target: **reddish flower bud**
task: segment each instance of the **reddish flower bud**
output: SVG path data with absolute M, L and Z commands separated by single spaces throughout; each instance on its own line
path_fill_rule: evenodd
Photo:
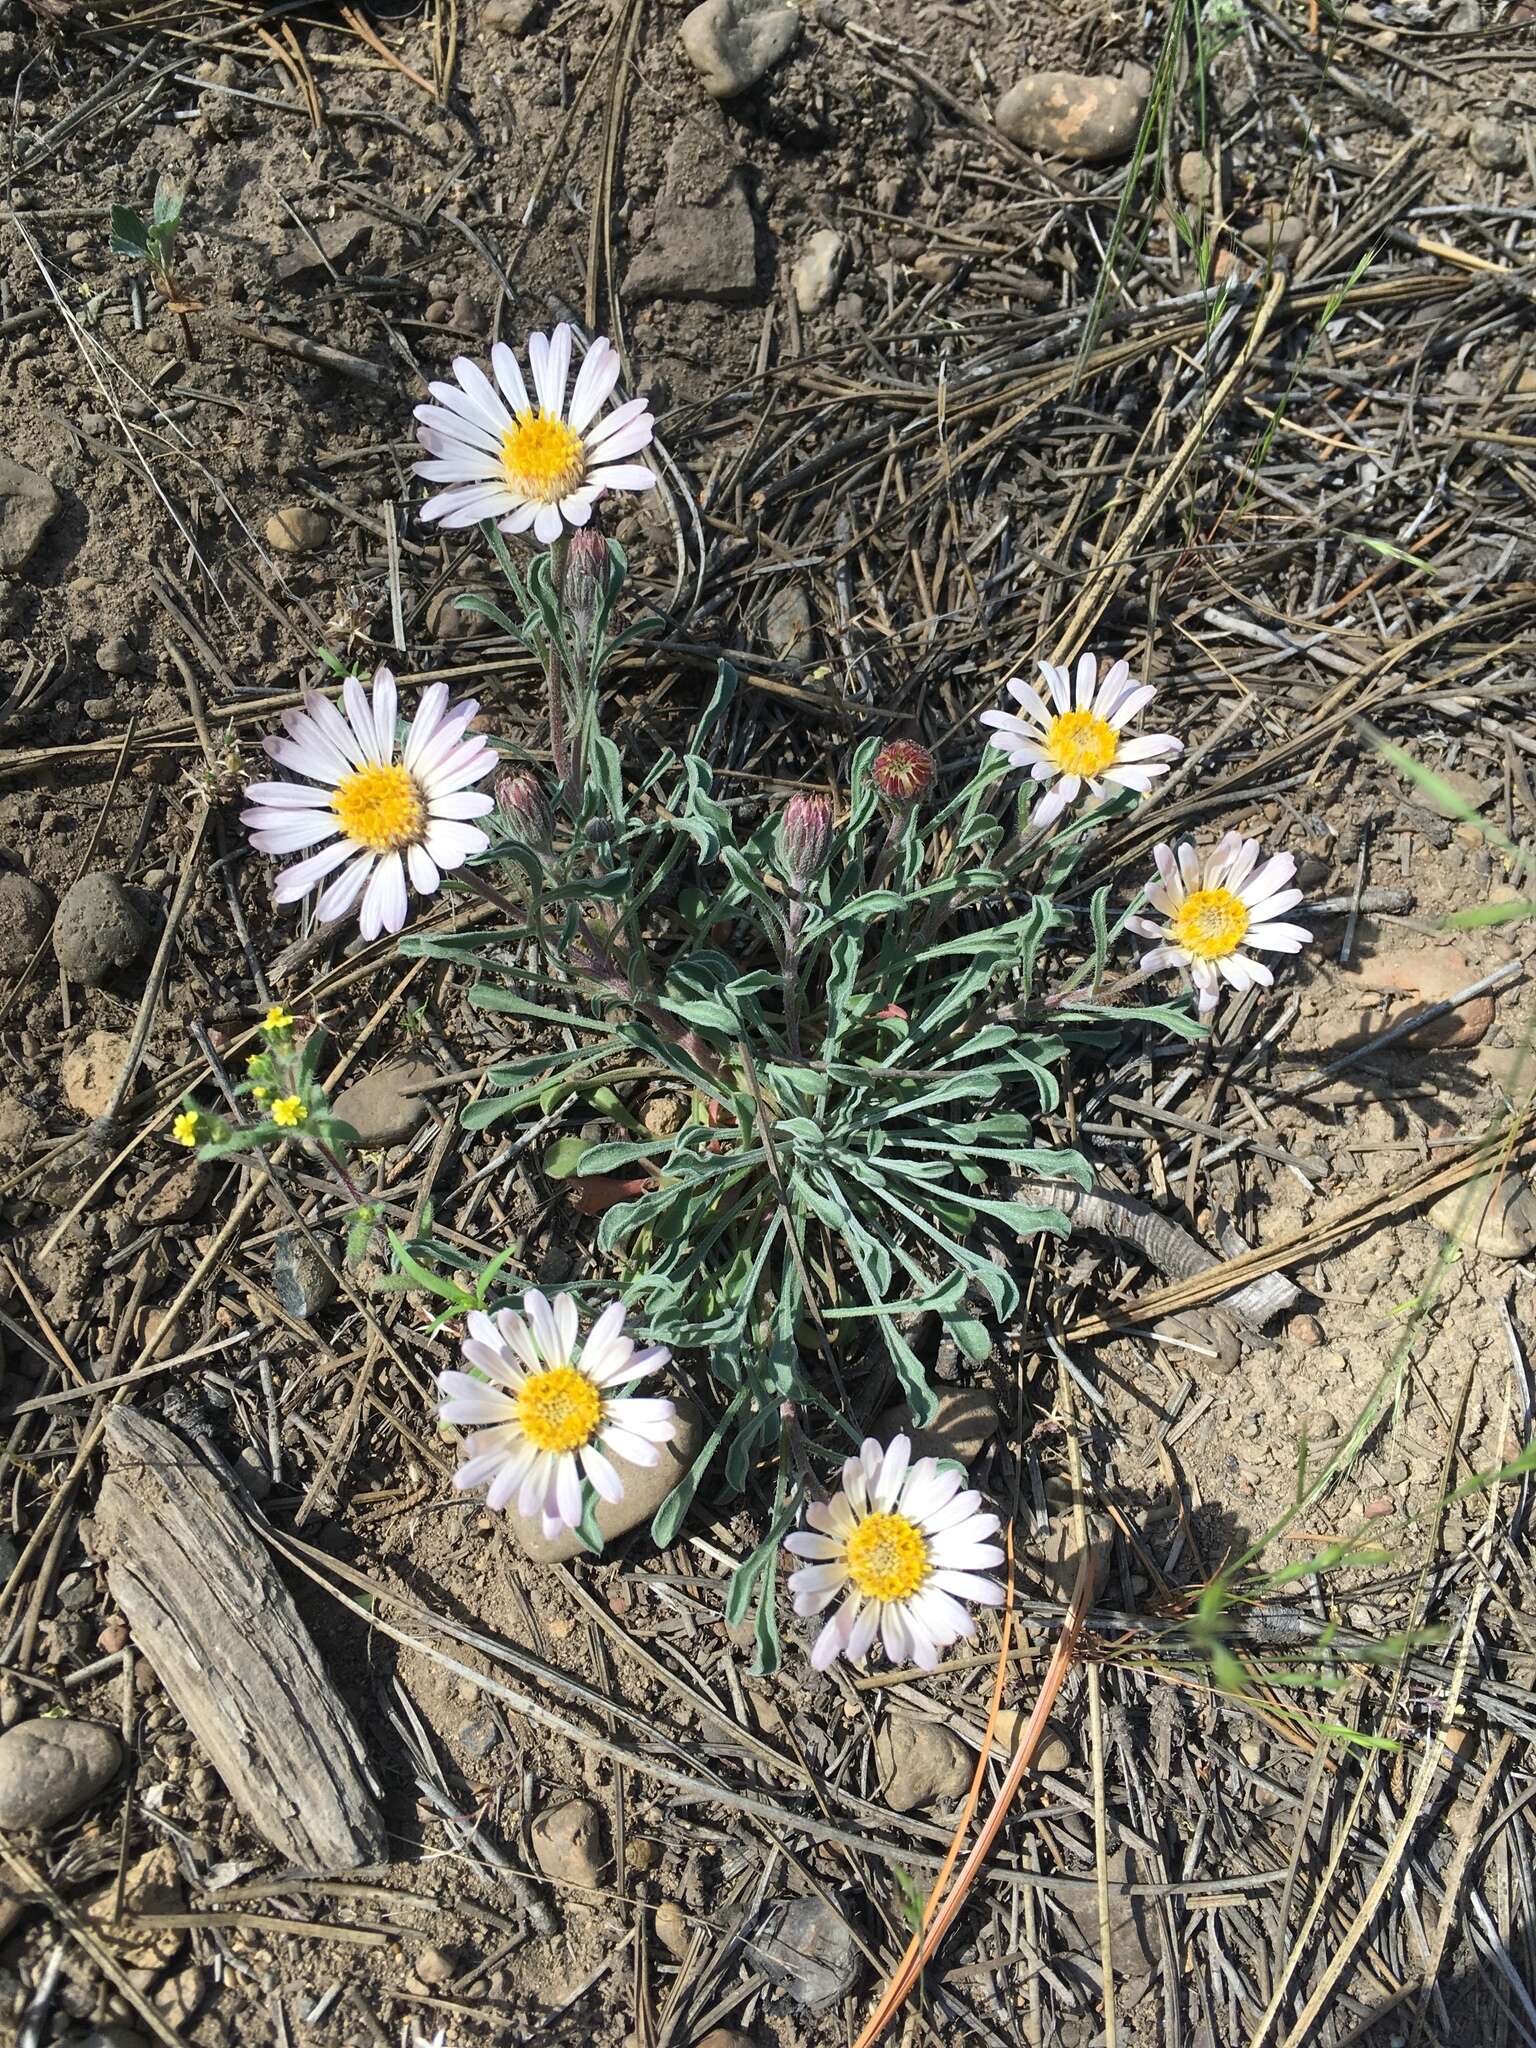
M 536 852 L 548 853 L 553 847 L 554 815 L 543 786 L 533 774 L 522 770 L 503 772 L 494 785 L 497 807 L 513 837 Z
M 804 889 L 825 867 L 830 853 L 833 823 L 832 806 L 828 799 L 819 795 L 797 794 L 786 804 L 779 821 L 779 850 L 792 884 L 797 889 Z
M 607 544 L 600 532 L 589 525 L 573 533 L 568 545 L 561 591 L 563 606 L 577 628 L 578 637 L 584 641 L 590 634 L 609 571 Z
M 935 763 L 932 754 L 918 743 L 904 739 L 895 739 L 881 746 L 873 761 L 871 775 L 879 794 L 890 804 L 902 806 L 912 803 L 926 793 L 935 778 Z

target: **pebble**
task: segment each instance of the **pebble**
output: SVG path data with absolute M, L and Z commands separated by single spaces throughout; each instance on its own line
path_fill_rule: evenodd
M 839 1907 L 817 1895 L 783 1902 L 768 1909 L 764 1932 L 758 1936 L 754 1960 L 779 1987 L 804 2008 L 814 2013 L 836 2005 L 856 1989 L 861 1975 L 861 1957 L 852 1932 Z
M 422 1984 L 428 1986 L 440 1986 L 448 1984 L 458 1974 L 459 1964 L 454 1954 L 441 1946 L 432 1945 L 419 1950 L 413 1964 L 415 1975 Z
M 438 1069 L 427 1059 L 409 1058 L 387 1064 L 343 1090 L 332 1105 L 336 1116 L 356 1131 L 358 1144 L 365 1149 L 383 1149 L 409 1141 L 429 1115 L 429 1099 L 425 1094 L 408 1092 L 438 1078 Z
M 697 2041 L 694 2048 L 756 2048 L 748 2035 L 727 2026 L 713 2029 Z
M 1136 138 L 1146 103 L 1147 85 L 1138 77 L 1085 76 L 1063 71 L 1043 72 L 1020 80 L 997 104 L 996 123 L 1001 132 L 1021 147 L 1088 163 L 1101 163 L 1127 154 Z
M 1297 1342 L 1307 1348 L 1315 1348 L 1323 1342 L 1324 1334 L 1322 1327 L 1316 1318 L 1308 1314 L 1298 1314 L 1291 1317 L 1286 1326 L 1288 1334 Z
M 601 1808 L 589 1799 L 572 1799 L 544 1809 L 532 1824 L 531 1839 L 534 1855 L 543 1874 L 557 1883 L 596 1888 L 608 1859 L 605 1818 Z
M 1506 171 L 1519 168 L 1522 158 L 1520 139 L 1515 130 L 1502 121 L 1486 116 L 1473 121 L 1468 132 L 1467 142 L 1469 151 L 1476 163 L 1485 168 Z
M 5 456 L 0 456 L 0 572 L 14 574 L 23 571 L 61 505 L 59 495 L 47 478 L 36 471 Z
M 291 248 L 276 261 L 275 274 L 280 282 L 291 282 L 301 278 L 327 278 L 331 268 L 341 269 L 349 258 L 365 251 L 372 237 L 374 223 L 371 216 L 362 212 L 348 212 L 333 220 L 311 224 L 306 232 L 296 232 Z
M 801 19 L 797 6 L 774 0 L 705 0 L 685 17 L 679 33 L 682 50 L 701 77 L 707 91 L 717 100 L 731 99 L 755 86 L 793 47 L 800 33 Z
M 847 258 L 849 245 L 846 237 L 834 229 L 826 228 L 817 231 L 809 237 L 794 265 L 791 282 L 797 306 L 803 314 L 811 315 L 825 307 L 835 294 Z
M 0 1829 L 47 1828 L 64 1821 L 99 1793 L 116 1777 L 123 1755 L 121 1740 L 109 1729 L 97 1723 L 52 1717 L 17 1723 L 0 1736 Z
M 1440 816 L 1456 822 L 1465 818 L 1467 811 L 1480 812 L 1487 808 L 1499 791 L 1499 784 L 1492 779 L 1473 776 L 1463 771 L 1441 769 L 1436 771 L 1440 789 L 1424 791 L 1425 799 Z M 1442 385 L 1449 385 L 1455 373 L 1448 370 L 1442 380 Z
M 1154 1971 L 1156 1955 L 1155 1935 L 1149 1918 L 1149 1901 L 1126 1893 L 1122 1888 L 1136 1880 L 1127 1852 L 1122 1848 L 1112 1851 L 1108 1859 L 1110 1939 L 1116 1975 L 1130 1981 L 1144 1980 Z M 1072 1947 L 1097 1959 L 1101 1953 L 1098 1900 L 1095 1886 L 1090 1882 L 1059 1900 L 1061 1908 L 1077 1937 Z
M 267 544 L 279 553 L 307 553 L 323 548 L 330 539 L 331 523 L 327 514 L 316 508 L 301 504 L 290 504 L 275 511 L 267 520 L 264 530 Z
M 1500 1259 L 1518 1259 L 1536 1247 L 1536 1199 L 1523 1179 L 1513 1173 L 1483 1175 L 1441 1196 L 1427 1211 L 1427 1221 L 1436 1229 L 1458 1239 L 1466 1247 Z
M 215 1172 L 210 1162 L 192 1159 L 170 1163 L 154 1173 L 133 1192 L 127 1204 L 129 1219 L 139 1224 L 161 1224 L 191 1220 L 205 1207 L 212 1190 Z
M 138 653 L 131 640 L 126 634 L 118 633 L 104 640 L 99 647 L 96 659 L 98 668 L 107 673 L 121 677 L 128 677 L 136 673 L 139 665 Z
M 623 1483 L 623 1497 L 616 1502 L 598 1501 L 595 1520 L 606 1547 L 630 1531 L 648 1523 L 667 1495 L 682 1479 L 702 1440 L 702 1415 L 697 1405 L 684 1395 L 676 1397 L 678 1433 L 671 1443 L 660 1447 L 660 1461 L 653 1467 L 634 1466 L 611 1451 L 609 1455 Z M 522 1516 L 514 1506 L 507 1510 L 508 1525 L 525 1555 L 537 1563 L 554 1564 L 588 1554 L 575 1531 L 563 1530 L 553 1539 L 545 1537 L 539 1516 Z
M 939 1393 L 932 1419 L 924 1425 L 914 1425 L 905 1407 L 899 1404 L 881 1413 L 874 1431 L 885 1442 L 898 1433 L 906 1433 L 911 1442 L 913 1461 L 927 1456 L 958 1462 L 969 1470 L 999 1428 L 999 1415 L 993 1398 L 981 1387 L 965 1387 Z
M 1220 166 L 1199 151 L 1189 151 L 1180 156 L 1177 168 L 1177 183 L 1182 196 L 1191 204 L 1214 211 L 1221 192 Z
M 481 15 L 482 27 L 511 37 L 528 34 L 543 0 L 487 0 Z
M 62 1087 L 66 1102 L 82 1116 L 92 1121 L 105 1114 L 110 1105 L 131 1050 L 131 1041 L 126 1035 L 97 1029 L 64 1054 L 61 1072 Z
M 1255 1738 L 1249 1738 L 1242 1741 L 1239 1747 L 1239 1753 L 1244 1762 L 1251 1768 L 1257 1768 L 1263 1764 L 1267 1753 L 1265 1745 Z
M 1058 1723 L 1047 1721 L 1031 1768 L 1036 1772 L 1059 1775 L 1070 1766 L 1072 1759 L 1071 1747 Z M 1006 1761 L 1013 1757 L 1030 1716 L 1029 1709 L 1005 1708 L 999 1711 L 993 1734 L 993 1753 Z
M 641 1122 L 648 1133 L 656 1137 L 670 1138 L 683 1128 L 689 1117 L 689 1105 L 686 1098 L 675 1093 L 658 1093 L 647 1098 L 641 1110 Z
M 622 289 L 626 296 L 683 302 L 700 300 L 739 304 L 755 297 L 758 290 L 756 225 L 744 185 L 735 174 L 719 198 L 706 206 L 664 201 L 657 206 L 651 231 L 637 250 L 626 271 Z
M 454 1740 L 466 1754 L 482 1761 L 491 1754 L 500 1740 L 500 1733 L 494 1718 L 487 1714 L 472 1719 L 461 1725 Z
M 54 949 L 60 966 L 70 979 L 88 986 L 102 986 L 117 972 L 137 960 L 148 944 L 149 926 L 115 874 L 97 870 L 80 877 L 63 896 L 54 927 Z
M 273 1289 L 286 1312 L 300 1321 L 307 1321 L 334 1300 L 337 1290 L 337 1279 L 330 1266 L 306 1237 L 294 1230 L 286 1229 L 278 1234 L 272 1268 Z
M 1465 956 L 1455 947 L 1436 945 L 1417 950 L 1393 949 L 1366 956 L 1355 967 L 1341 971 L 1341 985 L 1346 988 L 1351 982 L 1389 997 L 1389 1004 L 1372 1003 L 1360 1029 L 1336 1049 L 1346 1049 L 1451 996 L 1477 979 Z M 1485 1036 L 1495 1020 L 1494 996 L 1482 995 L 1408 1033 L 1398 1043 L 1405 1052 L 1477 1045 Z
M 54 915 L 55 899 L 47 887 L 22 873 L 12 870 L 0 874 L 0 973 L 12 976 L 24 970 L 48 936 Z
M 687 1955 L 691 1946 L 691 1937 L 686 1916 L 681 1907 L 669 1900 L 658 1907 L 653 1918 L 653 1926 L 656 1937 L 663 1947 L 676 1959 L 681 1962 Z
M 763 620 L 764 638 L 775 657 L 784 661 L 803 663 L 812 658 L 815 648 L 815 635 L 809 599 L 803 587 L 797 583 L 779 583 L 766 604 Z
M 1261 256 L 1287 259 L 1294 255 L 1308 235 L 1309 229 L 1305 218 L 1297 214 L 1267 208 L 1264 218 L 1244 230 L 1239 238 L 1249 250 Z
M 1478 1048 L 1475 1057 L 1479 1068 L 1512 1104 L 1523 1102 L 1536 1090 L 1536 1050 L 1526 1045 L 1500 1047 L 1484 1044 Z
M 892 1713 L 883 1720 L 875 1736 L 875 1756 L 883 1796 L 893 1812 L 906 1813 L 961 1797 L 970 1785 L 976 1759 L 968 1746 L 945 1725 L 921 1717 Z
M 438 641 L 448 644 L 493 630 L 490 623 L 481 613 L 459 609 L 457 601 L 460 595 L 471 595 L 455 586 L 436 592 L 428 603 L 426 615 L 427 630 Z M 480 596 L 495 596 L 489 590 L 479 590 L 473 593 Z
M 237 1454 L 232 1465 L 232 1470 L 237 1481 L 251 1499 L 258 1502 L 267 1498 L 272 1489 L 272 1478 L 267 1466 L 259 1454 L 249 1446 L 245 1446 Z
M 116 1891 L 116 1877 L 110 1878 L 85 1906 L 85 1914 L 98 1928 L 113 1927 L 113 1953 L 126 1968 L 158 1971 L 169 1967 L 186 1941 L 184 1930 L 177 1928 L 129 1929 L 138 1916 L 180 1914 L 186 1905 L 174 1850 L 166 1843 L 140 1855 L 130 1862 L 124 1874 L 123 1901 L 125 1919 L 113 1925 L 113 1908 Z

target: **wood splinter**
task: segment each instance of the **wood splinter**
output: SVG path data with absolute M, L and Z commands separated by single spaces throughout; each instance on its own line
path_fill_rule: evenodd
M 119 1407 L 104 1426 L 109 1465 L 95 1517 L 111 1593 L 131 1626 L 132 1634 L 251 1826 L 295 1865 L 330 1874 L 382 1860 L 386 1834 L 360 1736 L 234 1487 L 210 1453 L 127 1407 Z

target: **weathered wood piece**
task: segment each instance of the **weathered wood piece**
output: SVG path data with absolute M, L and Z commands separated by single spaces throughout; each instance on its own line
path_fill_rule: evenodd
M 109 1467 L 95 1515 L 110 1588 L 143 1651 L 251 1826 L 293 1863 L 315 1872 L 335 1872 L 382 1860 L 385 1830 L 361 1739 L 230 1480 L 208 1453 L 127 1407 L 119 1407 L 105 1424 Z

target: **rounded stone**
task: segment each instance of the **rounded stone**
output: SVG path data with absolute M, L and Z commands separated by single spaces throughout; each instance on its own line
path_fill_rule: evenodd
M 791 50 L 800 33 L 801 21 L 797 6 L 773 0 L 705 0 L 686 16 L 679 33 L 684 53 L 701 77 L 707 91 L 717 100 L 729 99 L 750 89 Z
M 894 1812 L 906 1813 L 962 1797 L 971 1782 L 975 1765 L 974 1754 L 958 1736 L 942 1724 L 915 1716 L 889 1713 L 876 1732 L 875 1755 L 883 1797 Z
M 649 1522 L 673 1488 L 682 1481 L 702 1441 L 702 1411 L 684 1395 L 676 1398 L 678 1432 L 670 1443 L 659 1446 L 660 1456 L 656 1466 L 635 1466 L 612 1451 L 606 1452 L 623 1485 L 622 1497 L 616 1501 L 598 1500 L 595 1520 L 605 1550 L 621 1537 Z M 553 1538 L 545 1537 L 540 1515 L 523 1516 L 513 1504 L 507 1511 L 508 1524 L 523 1552 L 535 1563 L 554 1564 L 589 1555 L 577 1531 L 563 1529 Z
M 0 872 L 0 974 L 13 975 L 24 971 L 48 936 L 55 909 L 54 895 L 44 885 L 17 871 Z
M 794 266 L 791 282 L 798 308 L 805 315 L 815 314 L 830 302 L 836 291 L 848 254 L 848 240 L 835 229 L 825 228 L 817 231 L 808 238 Z
M 1053 70 L 1021 79 L 997 104 L 996 123 L 1002 133 L 1021 147 L 1088 163 L 1108 161 L 1127 154 L 1137 137 L 1147 98 L 1146 86 L 1136 79 L 1088 76 Z
M 608 1858 L 605 1819 L 601 1807 L 589 1799 L 572 1799 L 547 1808 L 532 1823 L 531 1840 L 535 1858 L 545 1876 L 558 1883 L 596 1889 Z
M 60 904 L 54 927 L 54 948 L 60 966 L 68 977 L 87 986 L 102 986 L 116 973 L 134 963 L 146 949 L 150 929 L 119 879 L 111 873 L 99 871 L 85 874 L 70 887 Z
M 331 521 L 325 513 L 313 507 L 302 504 L 292 504 L 280 508 L 268 518 L 264 530 L 267 543 L 277 552 L 294 554 L 312 552 L 326 546 L 331 534 Z
M 358 1144 L 365 1149 L 382 1149 L 409 1141 L 429 1115 L 429 1099 L 425 1093 L 411 1092 L 439 1078 L 438 1070 L 426 1059 L 410 1058 L 390 1063 L 344 1089 L 332 1105 L 336 1116 L 356 1131 Z
M 1484 168 L 1507 171 L 1518 168 L 1522 154 L 1519 137 L 1513 128 L 1501 121 L 1485 116 L 1473 121 L 1468 131 L 1468 148 L 1475 162 Z
M 47 1828 L 66 1820 L 111 1783 L 121 1765 L 123 1753 L 120 1738 L 102 1724 L 62 1718 L 50 1718 L 19 1722 L 0 1736 L 0 1829 Z

